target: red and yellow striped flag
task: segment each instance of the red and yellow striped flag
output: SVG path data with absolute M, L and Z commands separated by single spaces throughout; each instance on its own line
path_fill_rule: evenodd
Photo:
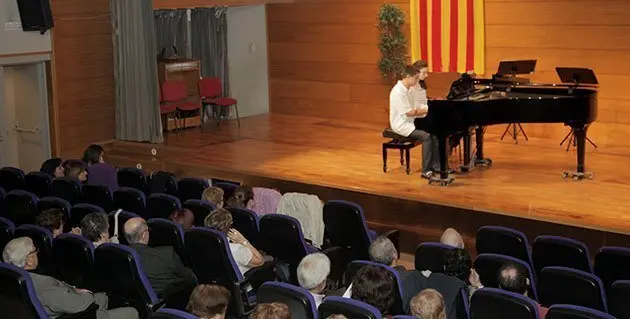
M 464 72 L 473 71 L 478 74 L 484 74 L 485 45 L 484 40 L 484 0 L 410 0 L 411 50 L 412 61 L 420 59 L 427 61 L 431 72 Z

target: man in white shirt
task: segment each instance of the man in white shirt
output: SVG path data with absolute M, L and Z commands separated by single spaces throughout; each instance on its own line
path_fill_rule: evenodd
M 426 91 L 417 81 L 424 81 L 428 75 L 428 67 L 417 68 L 415 65 L 406 67 L 403 79 L 397 82 L 390 92 L 390 112 L 389 116 L 391 129 L 397 134 L 422 142 L 423 146 L 422 163 L 422 178 L 430 179 L 434 171 L 439 171 L 439 146 L 437 138 L 425 131 L 416 129 L 414 122 L 415 118 L 424 118 L 428 112 L 428 106 L 426 98 Z
M 301 287 L 307 289 L 312 295 L 318 308 L 325 296 L 323 292 L 326 287 L 326 282 L 327 278 L 330 273 L 330 260 L 324 253 L 314 253 L 306 256 L 301 260 L 297 269 L 297 273 L 298 281 Z

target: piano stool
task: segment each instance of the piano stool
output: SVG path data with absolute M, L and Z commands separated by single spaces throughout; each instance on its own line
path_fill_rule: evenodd
M 382 144 L 383 168 L 383 172 L 386 173 L 387 171 L 387 153 L 388 149 L 398 149 L 400 152 L 400 161 L 401 165 L 406 165 L 406 172 L 408 176 L 410 173 L 410 150 L 420 144 L 418 141 L 405 137 L 394 132 L 390 128 L 386 128 L 381 135 L 386 138 L 390 138 L 391 140 Z M 404 152 L 404 158 L 402 157 Z

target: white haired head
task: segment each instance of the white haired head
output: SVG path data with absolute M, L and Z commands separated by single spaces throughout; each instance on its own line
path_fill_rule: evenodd
M 34 244 L 31 238 L 27 237 L 20 237 L 12 240 L 6 245 L 3 251 L 2 255 L 4 262 L 22 268 L 27 268 L 24 266 L 32 266 L 34 269 L 37 265 L 36 260 L 33 266 L 33 261 L 29 262 L 28 260 L 35 250 Z
M 330 260 L 324 253 L 314 253 L 306 256 L 302 259 L 297 269 L 297 275 L 300 286 L 314 293 L 320 293 L 325 287 L 325 283 L 327 278 L 330 273 Z

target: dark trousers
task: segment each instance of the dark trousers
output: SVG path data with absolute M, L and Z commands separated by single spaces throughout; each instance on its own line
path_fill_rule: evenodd
M 428 172 L 432 170 L 438 171 L 440 167 L 439 158 L 439 142 L 436 136 L 422 130 L 415 130 L 407 137 L 416 140 L 422 142 L 422 173 Z

